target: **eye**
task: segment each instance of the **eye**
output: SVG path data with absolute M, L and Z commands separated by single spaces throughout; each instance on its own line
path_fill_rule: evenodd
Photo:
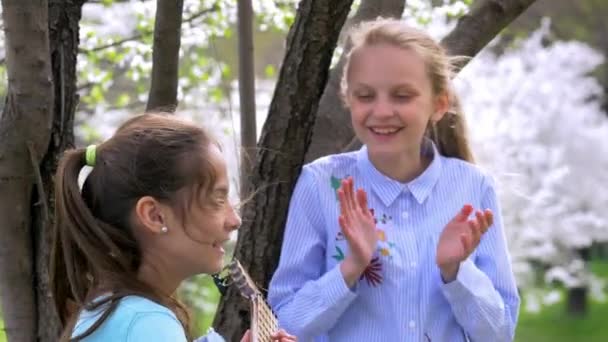
M 409 100 L 412 96 L 408 93 L 396 93 L 392 95 L 394 98 L 400 101 L 405 101 Z
M 370 93 L 357 93 L 356 92 L 355 97 L 358 101 L 365 102 L 367 102 L 373 100 L 374 98 L 374 94 Z

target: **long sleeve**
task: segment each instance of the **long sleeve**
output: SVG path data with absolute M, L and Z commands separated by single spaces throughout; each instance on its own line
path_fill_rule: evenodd
M 295 188 L 290 205 L 279 264 L 270 284 L 268 300 L 277 314 L 281 327 L 295 335 L 302 341 L 307 341 L 328 331 L 357 295 L 347 287 L 339 268 L 339 264 L 325 273 L 326 229 L 318 189 L 312 170 L 305 166 Z
M 482 238 L 477 250 L 474 262 L 470 258 L 461 264 L 456 279 L 449 283 L 441 285 L 444 294 L 451 306 L 454 315 L 471 341 L 513 341 L 520 302 L 512 270 L 505 237 L 500 209 L 491 178 L 486 178 L 482 200 L 483 209 L 490 208 L 494 214 L 494 223 Z

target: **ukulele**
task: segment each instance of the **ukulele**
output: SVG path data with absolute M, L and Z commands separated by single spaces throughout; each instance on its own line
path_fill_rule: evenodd
M 263 296 L 263 295 L 239 261 L 235 257 L 224 269 L 220 274 L 213 275 L 214 282 L 223 296 L 227 288 L 231 285 L 236 285 L 241 295 L 247 299 L 250 305 L 251 333 L 251 338 L 252 342 L 272 342 L 271 335 L 278 331 L 278 321 L 275 315 Z M 232 280 L 231 284 L 228 279 Z

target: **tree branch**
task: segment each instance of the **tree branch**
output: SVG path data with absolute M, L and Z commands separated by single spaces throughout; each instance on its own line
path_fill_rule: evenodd
M 101 51 L 109 48 L 116 47 L 128 42 L 141 40 L 143 38 L 154 34 L 154 30 L 147 30 L 137 34 L 117 41 L 112 43 L 101 45 L 88 49 L 79 49 L 79 53 L 83 53 L 83 54 Z M 197 19 L 205 15 L 219 10 L 219 6 L 216 4 L 211 7 L 200 11 L 192 15 L 186 19 L 182 21 L 182 24 L 191 23 Z
M 476 1 L 470 11 L 458 20 L 457 26 L 440 42 L 447 50 L 450 55 L 455 56 L 464 56 L 473 57 L 478 53 L 505 28 L 531 5 L 536 1 L 534 0 L 485 0 L 481 1 Z M 458 66 L 462 68 L 468 63 L 468 59 Z
M 161 110 L 169 112 L 173 112 L 177 106 L 177 96 L 179 64 L 179 51 L 181 43 L 181 31 L 183 7 L 183 0 L 157 0 L 157 6 L 154 33 L 153 54 L 153 58 L 150 90 L 146 107 L 146 111 Z
M 246 190 L 246 184 L 251 170 L 253 157 L 257 139 L 256 116 L 255 87 L 254 53 L 253 34 L 253 12 L 251 0 L 238 0 L 238 42 L 239 66 L 238 70 L 239 84 L 240 116 L 241 135 L 240 184 L 239 194 L 241 199 L 245 200 L 249 195 Z

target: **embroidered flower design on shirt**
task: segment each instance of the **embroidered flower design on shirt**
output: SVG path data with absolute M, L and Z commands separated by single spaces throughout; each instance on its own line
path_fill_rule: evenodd
M 369 265 L 368 265 L 359 280 L 365 279 L 369 285 L 376 287 L 382 283 L 382 264 L 379 256 L 375 256 L 371 261 Z
M 331 187 L 333 188 L 336 196 L 336 200 L 338 200 L 339 199 L 337 190 L 341 187 L 342 180 L 348 177 L 349 176 L 342 177 L 344 178 L 339 178 L 332 175 L 330 178 Z
M 393 251 L 395 244 L 389 240 L 386 231 L 377 227 L 376 226 L 376 231 L 378 239 L 377 245 L 377 249 L 373 256 L 371 261 L 364 271 L 360 279 L 361 280 L 365 279 L 368 285 L 376 287 L 381 284 L 383 279 L 382 274 L 383 267 L 382 258 L 392 260 L 393 256 Z M 342 241 L 345 241 L 345 236 L 340 230 L 335 237 L 335 252 L 332 258 L 339 262 L 345 259 L 345 254 L 342 248 L 337 244 Z M 381 222 L 382 224 L 386 224 L 392 222 L 392 217 L 384 214 L 378 218 L 373 208 L 369 208 L 374 218 L 375 223 Z

